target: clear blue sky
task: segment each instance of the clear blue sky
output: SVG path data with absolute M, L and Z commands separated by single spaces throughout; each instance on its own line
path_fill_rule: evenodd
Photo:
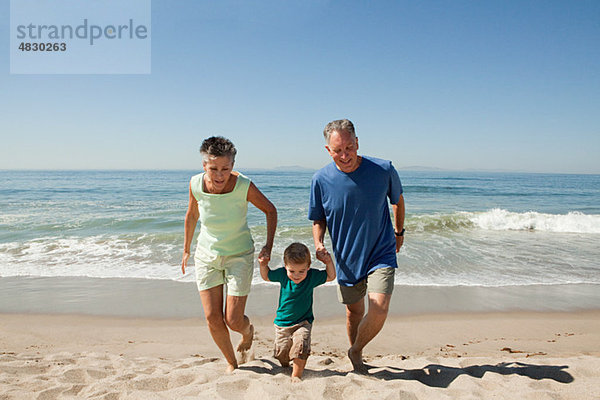
M 494 169 L 539 172 L 600 173 L 600 1 L 269 1 L 152 0 L 152 73 L 148 75 L 9 75 L 9 0 L 0 1 L 0 135 L 0 169 L 200 169 L 199 145 L 204 137 L 217 134 L 231 138 L 239 149 L 238 168 L 250 168 L 292 165 L 317 168 L 330 161 L 323 147 L 322 129 L 329 120 L 347 117 L 356 124 L 361 153 L 391 159 L 398 168 L 415 165 L 453 169 Z

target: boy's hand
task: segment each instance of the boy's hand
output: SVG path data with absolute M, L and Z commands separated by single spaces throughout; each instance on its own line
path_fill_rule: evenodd
M 320 247 L 316 249 L 316 257 L 317 259 L 325 264 L 332 261 L 330 254 L 328 252 L 325 247 Z
M 268 267 L 269 260 L 263 257 L 258 257 L 258 260 L 260 267 Z
M 268 277 L 269 269 L 268 264 L 270 260 L 270 250 L 265 246 L 260 253 L 257 259 L 259 263 L 260 269 L 260 274 L 264 281 L 270 281 Z
M 321 256 L 320 261 L 327 265 L 329 264 L 333 264 L 333 261 L 331 255 L 327 252 Z
M 258 260 L 260 265 L 263 265 L 263 261 L 266 266 L 270 260 L 271 250 L 265 246 L 264 246 L 258 256 Z

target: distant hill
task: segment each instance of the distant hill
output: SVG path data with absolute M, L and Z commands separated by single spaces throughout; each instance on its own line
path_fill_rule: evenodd
M 420 171 L 445 171 L 445 169 L 435 167 L 419 166 L 407 166 L 405 167 L 398 167 L 397 170 L 401 170 Z
M 273 168 L 275 170 L 289 172 L 306 172 L 315 171 L 315 169 L 308 168 L 295 165 L 291 166 L 280 166 Z

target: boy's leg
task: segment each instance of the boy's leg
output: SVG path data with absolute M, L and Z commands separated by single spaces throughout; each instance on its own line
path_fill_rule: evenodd
M 301 378 L 308 358 L 311 350 L 311 335 L 312 325 L 307 320 L 298 325 L 292 337 L 292 347 L 290 351 L 290 357 L 293 361 L 292 379 L 296 378 L 296 380 Z
M 292 337 L 293 329 L 290 327 L 280 327 L 274 324 L 275 330 L 274 353 L 274 357 L 280 362 L 281 366 L 285 368 L 289 367 L 290 357 L 290 350 L 292 346 Z
M 291 377 L 293 382 L 298 381 L 302 378 L 303 371 L 304 371 L 307 360 L 308 359 L 303 359 L 296 357 L 298 358 L 294 358 L 293 363 L 293 368 Z

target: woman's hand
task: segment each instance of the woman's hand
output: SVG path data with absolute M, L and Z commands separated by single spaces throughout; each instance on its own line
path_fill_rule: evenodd
M 187 265 L 188 259 L 189 261 L 190 253 L 188 252 L 184 252 L 183 254 L 182 261 L 181 270 L 182 268 L 182 272 L 185 276 L 185 268 Z
M 265 246 L 264 246 L 260 252 L 258 256 L 258 260 L 261 265 L 262 265 L 262 263 L 268 264 L 268 263 L 270 260 L 271 254 L 271 250 L 269 247 Z

